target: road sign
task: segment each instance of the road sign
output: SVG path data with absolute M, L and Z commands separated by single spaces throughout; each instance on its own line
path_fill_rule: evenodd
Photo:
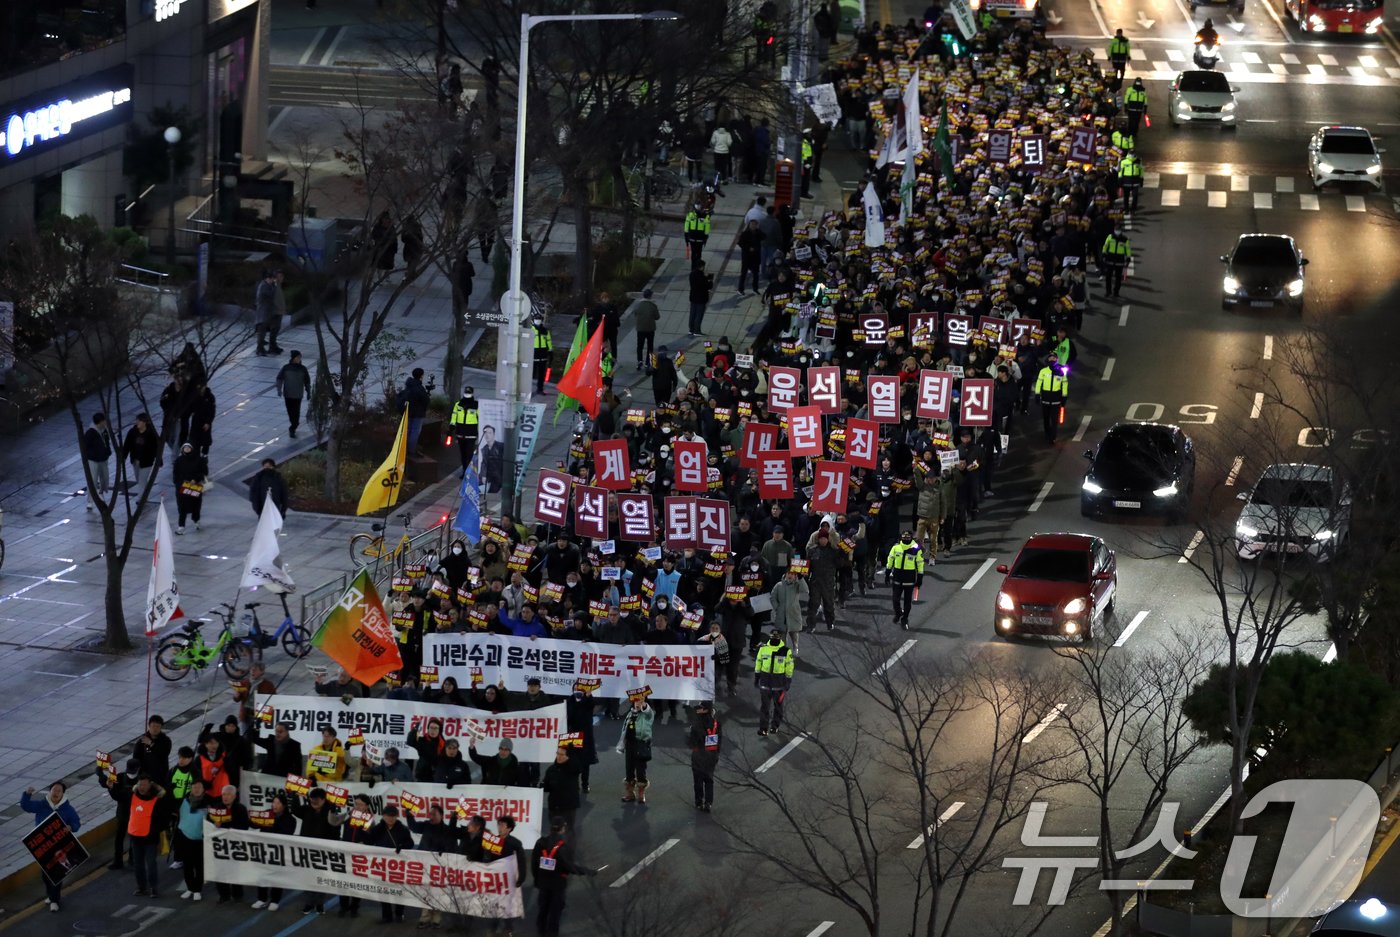
M 500 311 L 504 317 L 504 321 L 508 321 L 517 314 L 516 303 L 520 302 L 519 315 L 519 320 L 523 323 L 527 321 L 532 309 L 530 297 L 524 293 L 507 290 L 502 296 L 500 302 Z

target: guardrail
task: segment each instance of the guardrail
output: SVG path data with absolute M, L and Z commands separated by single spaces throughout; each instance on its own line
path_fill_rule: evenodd
M 131 264 L 122 263 L 118 268 L 121 275 L 114 277 L 117 281 L 128 285 L 146 288 L 165 289 L 168 285 L 169 273 L 142 268 Z
M 408 548 L 400 557 L 377 559 L 327 581 L 301 594 L 299 622 L 314 634 L 361 569 L 368 568 L 375 585 L 382 595 L 393 574 L 404 566 L 426 561 L 431 567 L 444 552 L 452 529 L 448 523 L 442 522 L 410 538 Z

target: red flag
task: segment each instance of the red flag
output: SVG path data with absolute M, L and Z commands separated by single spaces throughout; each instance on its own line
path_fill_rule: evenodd
M 596 419 L 599 412 L 603 383 L 601 360 L 603 340 L 603 330 L 601 324 L 594 332 L 583 351 L 556 386 L 557 392 L 579 402 L 590 417 Z

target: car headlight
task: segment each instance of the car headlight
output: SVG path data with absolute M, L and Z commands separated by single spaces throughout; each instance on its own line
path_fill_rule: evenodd
M 1174 482 L 1166 486 L 1154 490 L 1153 495 L 1160 498 L 1165 498 L 1173 496 L 1178 493 L 1177 484 Z
M 1101 486 L 1093 482 L 1086 478 L 1082 484 L 1083 491 L 1092 494 L 1100 494 L 1103 490 Z
M 1331 530 L 1320 530 L 1312 536 L 1314 541 L 1324 542 L 1330 540 L 1335 536 L 1335 532 Z
M 1013 597 L 1003 591 L 999 591 L 997 598 L 997 609 L 1004 611 L 1014 611 L 1016 606 Z
M 1320 173 L 1329 174 L 1333 172 L 1335 167 L 1331 164 L 1324 161 L 1320 161 L 1317 167 Z
M 1382 169 L 1381 165 L 1379 163 L 1368 166 L 1365 171 L 1370 175 L 1375 175 L 1380 173 Z
M 1082 598 L 1074 598 L 1067 603 L 1063 609 L 1064 614 L 1071 615 L 1082 613 L 1086 607 L 1086 601 Z
M 1235 111 L 1236 106 L 1236 102 L 1231 101 L 1226 103 L 1222 107 L 1222 111 L 1227 113 Z
M 1237 294 L 1240 290 L 1240 284 L 1237 278 L 1230 276 L 1225 276 L 1223 280 L 1223 289 L 1226 294 Z
M 1259 532 L 1256 528 L 1250 526 L 1244 523 L 1238 523 L 1236 529 L 1236 535 L 1241 538 L 1247 539 L 1251 539 L 1258 536 Z
M 1308 17 L 1308 23 L 1311 29 L 1321 29 L 1325 27 L 1325 20 L 1318 15 L 1314 14 Z
M 1181 112 L 1189 112 L 1192 108 L 1185 99 L 1178 98 L 1176 103 L 1177 109 Z
M 1303 294 L 1304 286 L 1304 281 L 1301 277 L 1292 281 L 1287 284 L 1287 291 L 1290 297 L 1297 297 Z

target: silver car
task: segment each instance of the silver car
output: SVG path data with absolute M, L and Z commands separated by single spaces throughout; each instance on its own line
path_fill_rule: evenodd
M 1310 139 L 1308 150 L 1308 167 L 1314 189 L 1318 189 L 1329 183 L 1345 183 L 1350 182 L 1367 184 L 1379 191 L 1383 188 L 1381 153 L 1369 131 L 1359 126 L 1326 126 L 1317 130 Z
M 1173 81 L 1168 92 L 1169 120 L 1174 127 L 1186 122 L 1211 122 L 1228 129 L 1237 127 L 1236 103 L 1235 96 L 1237 89 L 1231 86 L 1225 74 L 1218 71 L 1197 69 L 1182 71 Z
M 1331 559 L 1344 544 L 1349 533 L 1352 499 L 1346 486 L 1330 468 L 1302 463 L 1269 465 L 1251 490 L 1238 496 L 1245 504 L 1237 523 L 1235 534 L 1240 559 L 1254 559 L 1268 551 L 1308 555 L 1320 561 Z

